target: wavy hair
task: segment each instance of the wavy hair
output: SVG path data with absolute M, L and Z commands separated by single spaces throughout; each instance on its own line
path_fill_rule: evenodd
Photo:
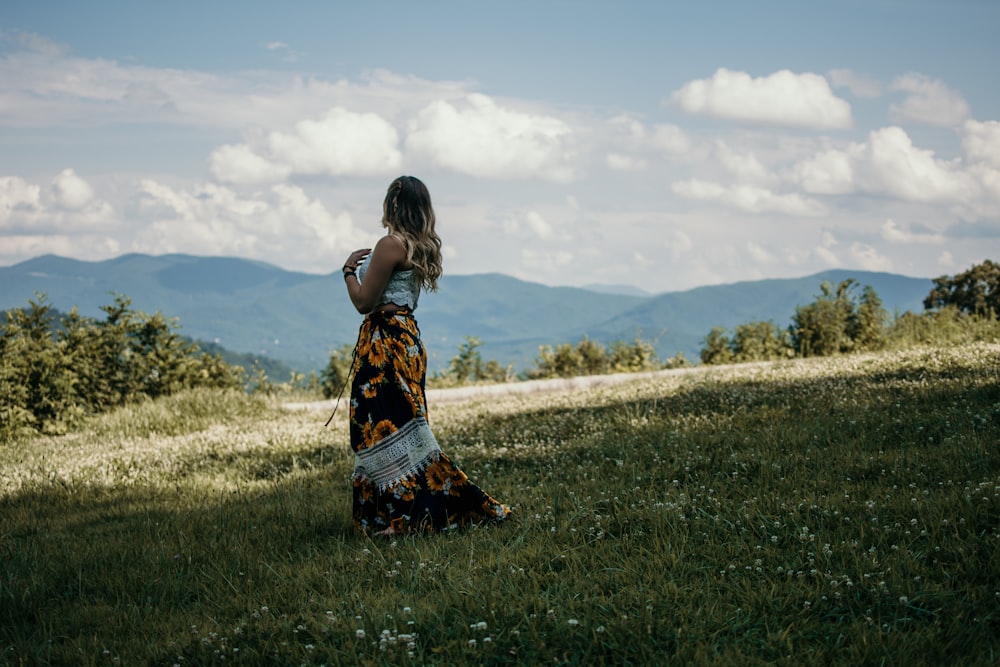
M 407 253 L 407 259 L 420 279 L 422 286 L 431 291 L 435 291 L 442 272 L 441 240 L 435 231 L 435 215 L 428 189 L 421 180 L 411 176 L 401 176 L 393 181 L 388 188 L 383 205 L 383 225 L 389 229 L 390 234 L 396 235 L 402 240 Z

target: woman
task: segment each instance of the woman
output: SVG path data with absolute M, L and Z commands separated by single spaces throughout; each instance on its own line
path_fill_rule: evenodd
M 382 224 L 389 231 L 373 248 L 353 251 L 342 268 L 348 294 L 357 311 L 366 316 L 361 326 L 354 364 L 349 422 L 351 446 L 355 454 L 353 482 L 353 523 L 357 533 L 385 535 L 423 531 L 436 531 L 471 523 L 502 520 L 512 512 L 470 482 L 465 474 L 442 452 L 428 424 L 425 394 L 426 356 L 413 314 L 422 287 L 435 291 L 441 272 L 441 241 L 435 231 L 435 217 L 428 189 L 419 179 L 405 175 L 392 182 L 384 199 Z

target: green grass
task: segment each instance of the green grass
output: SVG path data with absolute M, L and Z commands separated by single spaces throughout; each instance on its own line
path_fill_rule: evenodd
M 432 536 L 371 540 L 350 532 L 349 446 L 342 414 L 325 430 L 326 413 L 283 410 L 277 403 L 225 393 L 196 393 L 136 406 L 95 420 L 79 433 L 0 445 L 0 664 L 443 664 L 851 664 L 996 664 L 1000 657 L 1000 345 L 973 345 L 713 369 L 585 392 L 521 396 L 431 408 L 432 423 L 444 447 L 483 488 L 517 510 L 509 524 Z

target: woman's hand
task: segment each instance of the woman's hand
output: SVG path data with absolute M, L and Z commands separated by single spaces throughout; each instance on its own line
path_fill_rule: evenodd
M 343 266 L 342 270 L 346 275 L 346 273 L 355 271 L 365 258 L 370 254 L 371 250 L 370 248 L 362 248 L 364 249 L 359 249 L 352 252 Z
M 353 304 L 360 314 L 367 314 L 376 307 L 394 270 L 403 265 L 407 260 L 405 248 L 400 240 L 391 236 L 386 236 L 379 240 L 373 249 L 360 249 L 351 254 L 344 266 L 346 289 Z M 355 269 L 370 252 L 371 257 L 367 266 L 364 283 L 360 283 L 355 277 L 351 278 Z

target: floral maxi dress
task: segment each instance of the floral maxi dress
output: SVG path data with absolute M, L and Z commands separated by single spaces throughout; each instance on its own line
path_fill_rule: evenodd
M 426 355 L 412 311 L 403 309 L 390 313 L 375 311 L 367 316 L 361 326 L 353 370 L 349 423 L 351 447 L 355 455 L 353 482 L 353 524 L 356 532 L 370 534 L 388 530 L 395 533 L 432 532 L 475 523 L 504 520 L 512 511 L 478 488 L 441 450 L 428 424 L 425 394 Z

